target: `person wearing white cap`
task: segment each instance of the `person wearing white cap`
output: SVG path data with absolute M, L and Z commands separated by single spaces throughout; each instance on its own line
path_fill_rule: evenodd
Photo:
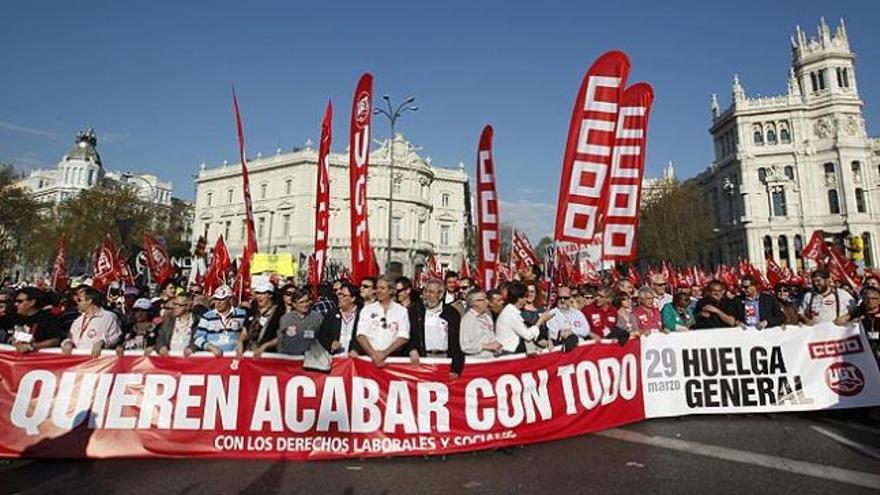
M 150 313 L 152 309 L 152 302 L 146 298 L 139 298 L 134 303 L 132 308 L 133 318 L 131 327 L 126 333 L 122 342 L 118 344 L 116 349 L 118 354 L 121 354 L 123 350 L 143 350 L 147 355 L 155 347 L 158 331 L 157 326 L 150 317 Z
M 233 294 L 231 289 L 227 285 L 222 285 L 214 291 L 213 297 L 214 309 L 207 311 L 201 318 L 195 332 L 193 344 L 197 350 L 209 351 L 219 358 L 225 352 L 241 352 L 243 348 L 242 340 L 246 339 L 245 323 L 247 316 L 246 312 L 240 308 L 233 307 L 231 299 Z
M 255 357 L 259 357 L 264 351 L 274 352 L 277 344 L 279 323 L 284 313 L 283 305 L 277 304 L 274 285 L 268 281 L 262 281 L 255 284 L 253 288 L 254 298 L 256 302 L 256 308 L 254 308 L 254 315 L 248 326 L 245 350 L 253 351 Z

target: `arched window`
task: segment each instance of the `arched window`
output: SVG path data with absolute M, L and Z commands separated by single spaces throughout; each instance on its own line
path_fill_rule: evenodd
M 450 195 L 447 193 L 443 193 L 441 197 L 441 206 L 444 207 L 448 207 L 449 205 Z
M 790 265 L 789 258 L 789 252 L 787 236 L 782 235 L 778 237 L 778 242 L 779 260 L 783 267 L 786 267 Z
M 802 257 L 803 241 L 801 235 L 794 235 L 794 251 L 795 257 L 798 262 L 798 268 L 800 268 L 802 263 Z
M 212 206 L 213 198 L 213 194 L 212 192 L 208 192 L 206 195 L 206 205 L 208 206 Z
M 764 183 L 766 180 L 766 168 L 762 167 L 758 168 L 758 178 L 761 183 Z
M 831 175 L 835 174 L 835 167 L 834 163 L 830 162 L 828 162 L 823 165 L 824 167 L 824 171 L 826 175 Z
M 874 267 L 873 258 L 873 254 L 871 234 L 868 232 L 863 232 L 862 236 L 864 243 L 864 259 L 866 267 Z
M 753 134 L 753 140 L 754 144 L 758 146 L 762 146 L 764 143 L 763 135 L 761 131 L 759 130 L 755 130 Z
M 852 161 L 851 164 L 851 169 L 854 174 L 856 174 L 860 173 L 860 161 Z
M 291 195 L 292 191 L 292 179 L 286 179 L 285 182 L 285 195 Z
M 268 187 L 266 183 L 264 183 L 260 185 L 260 197 L 261 199 L 265 199 L 267 194 L 267 187 Z
M 774 130 L 772 129 L 768 129 L 766 134 L 767 136 L 767 144 L 771 145 L 776 144 L 777 140 L 776 139 L 776 134 Z
M 834 214 L 840 214 L 840 209 L 838 193 L 836 189 L 830 189 L 828 192 L 828 197 L 829 213 Z
M 395 177 L 393 180 L 393 190 L 394 194 L 401 194 L 402 188 L 402 182 L 403 182 L 401 177 Z
M 864 190 L 861 188 L 855 188 L 855 195 L 857 210 L 858 213 L 866 213 L 866 207 Z
M 786 178 L 790 180 L 794 180 L 794 170 L 792 166 L 785 166 L 784 169 L 784 174 Z
M 772 195 L 773 215 L 782 217 L 787 216 L 787 209 L 785 193 L 784 189 L 778 188 L 773 190 Z
M 791 141 L 790 133 L 789 132 L 786 128 L 782 128 L 779 133 L 780 141 L 781 143 L 786 144 L 790 143 Z
M 227 202 L 228 204 L 232 204 L 233 200 L 233 188 L 229 188 L 227 191 Z
M 773 257 L 773 239 L 769 236 L 764 236 L 763 241 L 764 259 L 768 259 Z

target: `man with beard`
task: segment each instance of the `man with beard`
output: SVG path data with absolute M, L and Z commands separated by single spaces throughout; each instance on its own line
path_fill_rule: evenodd
M 732 327 L 736 325 L 736 321 L 737 309 L 734 301 L 725 296 L 726 287 L 724 283 L 718 280 L 713 280 L 708 285 L 707 295 L 698 302 L 694 310 L 695 322 L 694 329 L 710 329 L 728 327 Z
M 829 270 L 824 268 L 813 270 L 811 277 L 813 287 L 811 292 L 805 295 L 800 308 L 799 316 L 802 323 L 812 325 L 823 322 L 832 322 L 837 318 L 844 315 L 856 305 L 853 298 L 847 291 L 833 287 Z
M 447 357 L 451 359 L 450 378 L 454 379 L 460 377 L 464 364 L 464 355 L 461 349 L 460 340 L 460 313 L 450 305 L 443 302 L 443 284 L 438 280 L 431 280 L 426 283 L 423 292 L 423 300 L 425 308 L 424 323 L 420 329 L 410 328 L 409 353 L 412 364 L 419 364 L 419 357 Z

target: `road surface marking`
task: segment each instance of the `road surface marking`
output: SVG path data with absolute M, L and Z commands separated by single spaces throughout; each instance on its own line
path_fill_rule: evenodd
M 880 460 L 880 451 L 867 446 L 863 445 L 835 432 L 819 426 L 811 426 L 811 429 L 821 434 L 834 440 L 839 443 L 876 460 Z
M 816 421 L 834 424 L 841 427 L 860 431 L 876 435 L 880 435 L 880 429 L 876 428 L 866 425 L 858 423 L 841 421 L 836 419 L 826 418 L 817 418 Z
M 632 431 L 617 429 L 612 429 L 595 433 L 595 435 L 618 440 L 663 448 L 719 459 L 748 464 L 854 485 L 876 489 L 880 489 L 880 476 L 873 474 L 769 455 L 659 436 L 652 436 Z

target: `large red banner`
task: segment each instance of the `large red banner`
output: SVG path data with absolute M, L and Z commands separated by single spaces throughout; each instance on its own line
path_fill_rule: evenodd
M 612 152 L 619 104 L 630 68 L 628 57 L 621 51 L 609 51 L 597 59 L 586 73 L 576 98 L 565 151 L 558 199 L 555 229 L 555 240 L 588 245 L 602 230 L 600 219 L 601 207 L 606 198 L 609 170 L 612 163 Z
M 373 272 L 374 256 L 370 243 L 368 225 L 367 182 L 370 142 L 370 126 L 372 110 L 372 74 L 366 73 L 361 76 L 356 88 L 352 106 L 350 130 L 350 166 L 349 170 L 350 188 L 350 215 L 352 280 L 358 283 Z
M 379 369 L 366 359 L 336 358 L 330 374 L 303 371 L 300 360 L 279 358 L 205 358 L 117 357 L 110 355 L 98 358 L 0 351 L 0 457 L 233 457 L 311 459 L 452 453 L 554 440 L 645 419 L 639 380 L 639 342 L 624 345 L 585 345 L 570 352 L 469 364 L 460 378 L 449 380 L 449 364 L 396 362 Z
M 495 168 L 492 150 L 493 127 L 486 125 L 481 134 L 477 157 L 477 202 L 478 224 L 478 269 L 481 285 L 486 291 L 496 286 L 500 256 L 500 230 L 499 207 L 495 178 Z
M 637 83 L 626 89 L 621 100 L 616 127 L 608 192 L 604 206 L 601 211 L 604 225 L 602 258 L 606 260 L 625 261 L 634 261 L 637 257 L 637 236 L 644 169 L 649 115 L 654 97 L 653 88 L 648 83 Z
M 332 130 L 332 102 L 328 102 L 322 124 L 317 170 L 314 253 L 315 263 L 315 275 L 318 282 L 324 279 L 328 245 L 329 223 L 330 184 L 328 163 L 327 159 L 330 151 Z

